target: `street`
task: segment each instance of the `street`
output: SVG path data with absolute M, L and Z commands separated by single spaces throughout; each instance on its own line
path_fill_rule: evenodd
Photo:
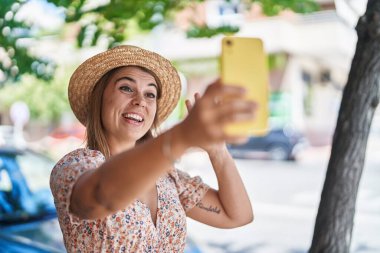
M 213 228 L 188 219 L 188 235 L 207 253 L 220 253 L 224 252 L 235 253 L 306 253 L 310 246 L 321 192 L 329 158 L 330 146 L 324 147 L 309 147 L 302 153 L 296 162 L 278 162 L 259 160 L 235 160 L 247 189 L 253 206 L 255 217 L 254 222 L 241 228 L 227 230 Z M 351 248 L 352 253 L 371 253 L 380 252 L 380 184 L 378 184 L 380 176 L 380 157 L 376 154 L 380 147 L 377 138 L 370 138 L 367 153 L 366 163 L 359 189 Z M 192 175 L 200 175 L 205 182 L 213 187 L 217 187 L 217 183 L 206 154 L 198 151 L 186 155 L 182 160 L 180 166 Z

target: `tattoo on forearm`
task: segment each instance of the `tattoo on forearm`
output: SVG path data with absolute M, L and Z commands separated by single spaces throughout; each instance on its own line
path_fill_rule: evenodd
M 209 207 L 204 206 L 202 202 L 200 202 L 196 204 L 196 206 L 209 212 L 213 212 L 219 214 L 221 210 L 216 206 L 214 208 L 211 204 Z

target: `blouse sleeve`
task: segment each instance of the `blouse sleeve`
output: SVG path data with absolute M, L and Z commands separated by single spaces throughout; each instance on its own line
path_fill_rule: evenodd
M 198 176 L 192 177 L 187 173 L 177 169 L 175 169 L 170 172 L 170 175 L 174 180 L 179 197 L 181 203 L 185 211 L 186 212 L 193 208 L 196 204 L 200 202 L 210 187 L 202 181 L 202 179 Z
M 84 172 L 98 168 L 105 160 L 103 155 L 98 151 L 86 149 L 78 149 L 64 156 L 55 166 L 52 171 L 50 178 L 50 186 L 53 196 L 59 219 L 66 225 L 70 225 L 67 223 L 75 224 L 80 222 L 80 218 L 70 212 L 70 200 L 72 191 L 75 184 L 78 179 Z

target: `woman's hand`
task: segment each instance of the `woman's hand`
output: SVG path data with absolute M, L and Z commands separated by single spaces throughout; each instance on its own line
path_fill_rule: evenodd
M 221 142 L 214 143 L 203 147 L 206 152 L 210 155 L 211 154 L 216 154 L 220 152 L 226 148 L 226 142 L 224 141 L 219 141 Z M 201 97 L 201 96 L 198 92 L 194 94 L 194 103 L 192 103 L 188 98 L 185 102 L 188 113 L 190 113 L 191 110 L 193 106 Z
M 218 80 L 208 87 L 202 98 L 199 94 L 195 94 L 195 102 L 186 101 L 186 105 L 189 112 L 188 117 L 178 126 L 182 129 L 183 135 L 192 146 L 197 146 L 207 151 L 218 182 L 218 190 L 210 189 L 198 204 L 187 213 L 189 217 L 205 224 L 221 228 L 233 228 L 250 223 L 253 219 L 253 213 L 251 204 L 249 198 L 235 164 L 225 145 L 226 142 L 239 142 L 246 139 L 246 136 L 232 136 L 226 135 L 224 131 L 225 125 L 230 123 L 244 121 L 253 119 L 256 109 L 255 103 L 247 101 L 244 97 L 244 90 L 233 86 L 222 85 Z
M 239 87 L 223 85 L 218 79 L 207 88 L 203 96 L 197 95 L 193 106 L 190 102 L 186 103 L 189 113 L 183 122 L 179 126 L 181 130 L 183 140 L 190 146 L 197 146 L 211 153 L 224 146 L 224 142 L 235 143 L 244 142 L 248 136 L 235 136 L 227 135 L 224 131 L 225 125 L 230 123 L 251 120 L 254 118 L 256 106 L 255 102 L 244 100 L 245 90 Z

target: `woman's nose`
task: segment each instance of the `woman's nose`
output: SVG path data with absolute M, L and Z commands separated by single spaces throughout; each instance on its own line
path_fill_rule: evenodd
M 133 104 L 136 105 L 145 107 L 146 106 L 146 102 L 144 98 L 143 94 L 136 94 L 133 99 Z

